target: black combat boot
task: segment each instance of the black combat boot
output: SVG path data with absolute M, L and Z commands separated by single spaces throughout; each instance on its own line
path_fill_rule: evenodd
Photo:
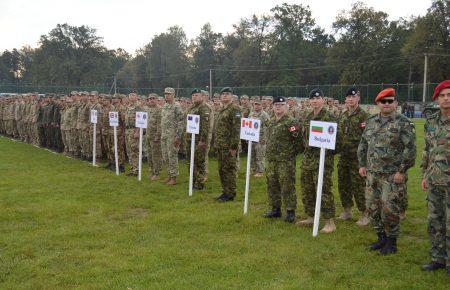
M 281 211 L 280 207 L 273 207 L 271 211 L 266 213 L 265 215 L 264 213 L 264 217 L 267 218 L 277 218 L 281 217 Z
M 386 243 L 386 235 L 383 231 L 382 233 L 377 233 L 378 237 L 378 241 L 369 245 L 369 250 L 378 250 L 384 247 Z
M 386 243 L 382 249 L 378 252 L 382 255 L 386 255 L 395 254 L 397 251 L 397 246 L 396 244 L 397 238 L 393 237 L 387 237 L 386 242 Z
M 295 210 L 287 210 L 286 216 L 285 216 L 284 220 L 285 222 L 294 223 L 296 219 L 295 212 Z
M 120 173 L 124 173 L 125 171 L 125 169 L 123 165 L 119 165 L 119 171 Z
M 434 271 L 438 269 L 443 269 L 445 268 L 445 264 L 444 263 L 440 263 L 435 261 L 431 261 L 431 262 L 422 266 L 422 270 L 427 271 Z

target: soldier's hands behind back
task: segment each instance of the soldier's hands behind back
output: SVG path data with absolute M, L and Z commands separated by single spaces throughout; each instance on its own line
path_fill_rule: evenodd
M 365 167 L 361 167 L 360 169 L 359 167 L 359 173 L 361 177 L 366 177 L 367 171 Z
M 396 172 L 394 176 L 394 183 L 403 183 L 405 179 L 405 175 L 399 172 Z

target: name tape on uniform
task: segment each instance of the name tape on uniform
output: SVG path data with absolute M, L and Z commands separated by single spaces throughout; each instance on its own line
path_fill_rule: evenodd
M 259 142 L 260 130 L 261 124 L 260 120 L 256 119 L 246 118 L 241 118 L 241 120 L 240 139 L 246 140 L 254 142 Z
M 326 122 L 318 121 L 310 121 L 309 140 L 309 146 L 322 148 L 334 150 L 335 149 L 337 130 L 337 123 Z
M 90 122 L 94 124 L 97 124 L 97 117 L 98 113 L 97 110 L 91 110 L 90 113 Z
M 135 127 L 140 128 L 146 129 L 147 127 L 148 117 L 147 112 L 136 112 L 136 120 Z
M 186 132 L 188 133 L 195 134 L 199 134 L 200 126 L 200 117 L 199 115 L 189 114 L 187 116 L 187 123 Z
M 109 122 L 110 126 L 119 126 L 119 119 L 118 112 L 109 112 Z

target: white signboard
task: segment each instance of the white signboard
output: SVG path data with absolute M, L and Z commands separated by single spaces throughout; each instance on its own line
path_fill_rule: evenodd
M 97 110 L 91 110 L 90 113 L 91 111 L 90 118 L 90 122 L 94 124 L 98 123 L 97 122 L 97 114 L 98 114 Z
M 200 117 L 199 115 L 189 114 L 187 116 L 187 123 L 186 132 L 188 133 L 195 134 L 199 134 L 200 124 Z
M 147 127 L 147 121 L 148 117 L 147 112 L 136 112 L 136 122 L 135 127 L 140 128 L 146 129 Z
M 109 112 L 109 122 L 110 126 L 119 126 L 119 119 L 118 112 Z
M 259 119 L 242 118 L 241 120 L 240 139 L 246 140 L 254 142 L 259 142 L 260 129 L 261 123 Z
M 310 123 L 309 138 L 309 146 L 322 148 L 334 150 L 336 141 L 337 129 L 337 123 L 326 122 L 318 121 L 313 121 L 313 119 Z

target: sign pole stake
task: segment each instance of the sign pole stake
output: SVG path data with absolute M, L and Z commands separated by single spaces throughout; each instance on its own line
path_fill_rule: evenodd
M 248 141 L 248 150 L 247 159 L 246 178 L 245 192 L 244 207 L 244 215 L 247 214 L 248 210 L 248 205 L 249 191 L 250 173 L 251 163 L 252 145 L 252 141 Z
M 118 144 L 117 135 L 117 126 L 115 126 L 113 127 L 114 131 L 114 143 L 115 157 L 115 161 L 116 175 L 119 175 L 119 171 L 118 158 L 118 153 L 117 142 Z
M 193 175 L 194 163 L 195 145 L 195 135 L 193 132 L 191 135 L 191 143 L 190 162 L 190 170 L 189 189 L 189 196 L 192 196 L 193 194 Z
M 142 161 L 142 143 L 143 129 L 141 128 L 139 128 L 139 153 L 138 170 L 138 181 L 141 181 L 141 177 Z
M 92 163 L 94 167 L 96 164 L 96 123 L 94 123 L 93 126 L 93 159 Z
M 325 155 L 325 151 L 326 149 L 322 147 L 321 149 L 320 147 L 320 158 L 319 165 L 318 182 L 316 196 L 316 204 L 314 218 L 313 233 L 313 237 L 315 237 L 318 235 L 318 231 L 320 219 L 321 205 L 322 193 L 323 179 L 324 169 Z

